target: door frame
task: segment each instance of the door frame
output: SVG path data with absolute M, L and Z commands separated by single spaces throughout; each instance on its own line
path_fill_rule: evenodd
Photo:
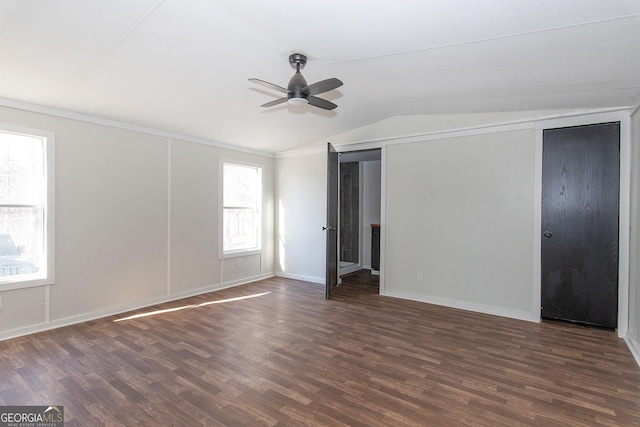
M 631 167 L 631 119 L 628 111 L 615 111 L 615 112 L 592 114 L 556 119 L 535 121 L 534 174 L 534 221 L 533 240 L 534 244 L 533 299 L 532 313 L 540 322 L 541 318 L 540 308 L 541 304 L 541 257 L 542 185 L 542 160 L 543 130 L 547 129 L 578 126 L 610 122 L 620 122 L 620 174 L 619 205 L 619 243 L 618 286 L 618 320 L 617 335 L 623 338 L 627 333 L 629 321 L 629 284 L 630 262 L 630 227 Z
M 355 145 L 338 145 L 335 149 L 339 155 L 360 152 L 376 150 L 380 151 L 381 170 L 380 175 L 381 182 L 380 195 L 380 223 L 381 227 L 380 234 L 380 245 L 379 294 L 383 296 L 385 289 L 385 263 L 386 259 L 385 252 L 386 236 L 385 238 L 386 229 L 385 225 L 386 219 L 386 161 L 387 149 L 386 144 L 374 143 L 362 143 Z M 362 251 L 359 255 L 361 266 L 362 264 Z M 342 281 L 338 273 L 338 284 Z M 340 249 L 340 244 L 338 238 L 338 253 Z M 340 223 L 338 218 L 338 224 Z
M 368 226 L 364 221 L 364 213 L 365 189 L 363 162 L 372 161 L 371 157 L 366 155 L 365 153 L 374 151 L 378 152 L 378 156 L 377 160 L 381 162 L 380 182 L 380 224 L 383 225 L 384 195 L 383 197 L 384 189 L 384 172 L 382 167 L 384 147 L 374 146 L 376 147 L 351 149 L 339 151 L 340 156 L 339 163 L 341 166 L 343 162 L 343 156 L 349 157 L 348 162 L 359 162 L 359 178 L 360 182 L 359 187 L 359 239 L 360 241 L 357 266 L 359 270 L 365 267 L 366 263 L 364 259 L 364 248 L 366 240 L 364 237 L 363 229 Z M 338 252 L 340 253 L 342 249 L 342 245 L 339 238 L 338 245 Z M 379 275 L 382 276 L 382 256 L 380 262 L 380 266 Z M 342 207 L 342 197 L 339 197 L 340 208 Z M 339 225 L 342 222 L 339 217 Z M 341 276 L 338 280 L 341 281 Z M 341 211 L 339 208 L 339 214 Z

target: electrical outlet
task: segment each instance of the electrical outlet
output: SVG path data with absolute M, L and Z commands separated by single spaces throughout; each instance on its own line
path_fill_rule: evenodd
M 422 271 L 418 271 L 417 274 L 417 281 L 422 282 L 424 281 L 424 275 Z
M 237 268 L 242 268 L 243 266 L 243 260 L 242 258 L 238 258 L 237 261 Z

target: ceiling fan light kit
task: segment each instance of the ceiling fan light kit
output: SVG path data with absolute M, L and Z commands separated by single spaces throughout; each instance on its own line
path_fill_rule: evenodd
M 309 103 L 307 99 L 303 97 L 290 97 L 287 102 L 291 105 L 305 105 Z
M 251 78 L 248 80 L 254 83 L 259 84 L 274 90 L 287 94 L 286 97 L 280 98 L 262 105 L 262 107 L 269 107 L 281 104 L 286 102 L 291 105 L 303 105 L 308 104 L 321 109 L 330 110 L 336 109 L 337 105 L 331 102 L 314 96 L 338 88 L 344 84 L 337 78 L 332 78 L 324 80 L 308 85 L 305 79 L 299 71 L 305 67 L 307 60 L 306 55 L 295 53 L 289 56 L 289 63 L 296 71 L 294 75 L 290 80 L 286 89 L 282 87 L 259 79 Z

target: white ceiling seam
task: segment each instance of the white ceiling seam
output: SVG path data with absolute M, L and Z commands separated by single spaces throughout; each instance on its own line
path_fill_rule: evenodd
M 94 64 L 87 68 L 80 76 L 67 90 L 63 91 L 61 95 L 54 101 L 52 105 L 53 107 L 57 106 L 58 102 L 70 91 L 75 87 L 77 83 L 81 80 L 96 67 L 97 67 L 104 58 L 108 55 L 119 45 L 145 21 L 155 10 L 163 4 L 165 0 L 159 0 L 157 4 L 150 9 L 148 13 L 147 13 L 125 33 L 119 38 L 96 60 Z
M 540 34 L 550 32 L 577 27 L 582 27 L 630 19 L 640 19 L 640 14 L 627 15 L 588 22 L 541 29 L 486 38 L 470 40 L 462 42 L 447 44 L 426 47 L 418 49 L 402 51 L 366 57 L 356 57 L 348 59 L 316 65 L 316 67 L 368 60 L 373 59 L 396 56 L 433 50 L 444 49 L 459 46 L 470 45 L 498 40 L 516 38 L 528 35 Z

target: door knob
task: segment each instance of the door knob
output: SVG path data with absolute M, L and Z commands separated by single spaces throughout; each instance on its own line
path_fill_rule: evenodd
M 552 236 L 553 235 L 552 232 L 548 231 L 545 231 L 543 234 L 544 237 L 548 239 L 550 239 Z
M 331 226 L 326 226 L 328 227 L 322 227 L 322 230 L 326 230 L 331 231 L 335 230 L 335 228 Z

